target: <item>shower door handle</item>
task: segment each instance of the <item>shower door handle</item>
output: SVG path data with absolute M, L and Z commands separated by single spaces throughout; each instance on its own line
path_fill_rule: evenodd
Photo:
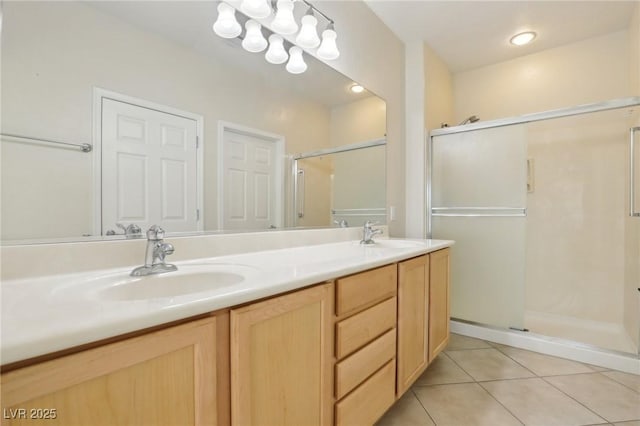
M 629 173 L 630 180 L 629 187 L 629 213 L 631 217 L 640 217 L 640 212 L 636 211 L 635 202 L 635 182 L 636 178 L 635 163 L 635 133 L 640 130 L 640 126 L 636 127 L 632 127 L 630 130 L 630 147 L 629 152 L 630 156 Z

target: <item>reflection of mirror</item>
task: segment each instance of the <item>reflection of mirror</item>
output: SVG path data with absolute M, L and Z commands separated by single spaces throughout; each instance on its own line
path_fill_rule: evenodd
M 328 226 L 332 224 L 340 226 L 361 226 L 368 220 L 382 224 L 386 223 L 385 165 L 386 159 L 385 140 L 378 140 L 361 144 L 351 145 L 300 155 L 295 159 L 294 174 L 297 178 L 294 195 L 294 200 L 296 224 L 304 226 Z
M 236 41 L 221 40 L 210 31 L 216 15 L 216 2 L 22 2 L 4 1 L 3 6 L 2 41 L 2 132 L 51 140 L 94 144 L 94 150 L 89 153 L 48 143 L 2 139 L 2 240 L 95 236 L 109 229 L 118 230 L 115 222 L 137 223 L 144 229 L 150 221 L 170 220 L 189 214 L 196 228 L 174 228 L 166 224 L 167 230 L 220 230 L 220 207 L 249 212 L 248 201 L 230 190 L 223 196 L 225 178 L 219 162 L 237 155 L 237 136 L 259 136 L 271 143 L 282 139 L 282 151 L 275 150 L 282 181 L 280 196 L 265 197 L 267 180 L 246 179 L 245 184 L 256 183 L 253 198 L 278 200 L 281 219 L 233 227 L 237 229 L 294 226 L 288 165 L 281 157 L 385 137 L 385 103 L 367 91 L 356 96 L 347 89 L 354 83 L 326 65 L 305 54 L 309 69 L 302 75 L 289 75 L 283 67 L 267 64 L 262 55 L 245 52 Z M 163 160 L 156 178 L 142 173 L 140 154 L 109 143 L 108 130 L 118 140 L 147 141 L 155 131 L 163 144 L 178 151 L 199 142 L 200 157 L 195 156 L 196 172 L 178 157 Z M 194 121 L 194 136 L 179 124 L 150 118 L 141 121 L 137 115 L 122 112 L 131 105 L 146 113 L 155 111 Z M 190 178 L 196 183 L 191 202 L 180 191 Z M 156 205 L 152 207 L 150 183 L 159 187 Z M 104 177 L 115 170 L 119 172 L 108 179 L 114 192 L 108 195 Z M 105 128 L 108 112 L 114 116 L 111 131 Z M 265 160 L 265 153 L 259 149 L 253 159 Z M 108 98 L 117 103 L 115 109 L 108 111 Z M 233 141 L 225 146 L 225 131 Z M 106 220 L 109 207 L 115 218 Z M 265 213 L 253 204 L 253 212 Z M 236 178 L 231 188 L 241 187 Z M 384 194 L 385 186 L 375 189 Z

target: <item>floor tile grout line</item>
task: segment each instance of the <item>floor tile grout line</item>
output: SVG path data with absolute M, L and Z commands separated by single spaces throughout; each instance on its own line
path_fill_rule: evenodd
M 472 375 L 456 362 L 453 358 L 449 356 L 445 353 L 446 356 L 459 368 L 473 380 L 473 382 L 477 383 L 477 382 L 476 378 Z M 465 383 L 469 383 L 471 382 L 467 382 Z
M 524 426 L 525 424 L 524 422 L 496 398 L 486 389 L 485 389 L 477 379 L 463 368 L 452 358 L 448 356 L 459 368 L 467 374 L 474 380 L 474 384 L 484 391 L 489 397 L 495 401 L 501 406 L 510 414 L 520 423 Z M 495 349 L 493 346 L 489 349 Z M 483 342 L 488 343 L 484 341 L 484 339 Z
M 550 382 L 544 377 L 539 378 L 551 386 L 556 389 L 560 392 L 586 409 L 591 412 L 598 417 L 604 420 L 605 424 L 610 423 L 610 421 L 590 407 L 578 400 Z M 600 374 L 597 372 L 593 373 L 581 373 L 584 374 Z M 562 377 L 560 376 L 552 376 L 555 377 Z
M 528 371 L 536 377 L 540 377 L 537 373 L 528 368 L 505 352 L 501 351 L 499 347 L 498 347 L 493 348 L 495 349 L 502 354 L 512 360 L 523 368 Z M 517 348 L 516 348 L 514 349 L 519 349 Z
M 453 358 L 449 357 L 452 361 L 466 373 L 473 378 L 474 381 L 478 383 L 494 380 L 511 380 L 528 378 L 532 378 L 531 376 L 507 378 L 501 378 L 485 380 L 479 380 L 474 377 L 457 363 Z M 540 377 L 536 373 L 525 367 L 521 364 L 512 358 L 498 350 L 498 352 L 511 360 L 517 364 L 535 377 Z M 497 349 L 495 348 L 484 348 L 487 349 Z
M 610 371 L 606 371 L 602 372 L 597 372 L 599 373 L 613 381 L 631 390 L 636 393 L 640 394 L 640 391 L 633 388 L 624 383 L 619 381 L 614 378 L 610 377 L 604 373 L 608 372 Z M 620 372 L 623 373 L 624 375 L 624 372 Z
M 415 392 L 412 388 L 410 389 L 409 389 L 412 393 L 414 397 L 418 402 L 425 412 L 434 425 L 437 426 L 437 424 L 435 420 L 423 404 L 419 397 L 418 397 Z
M 527 424 L 514 413 L 488 391 L 482 384 L 477 382 L 476 384 L 485 392 L 495 401 L 501 406 L 509 413 L 519 422 L 523 425 L 523 426 Z
M 543 380 L 543 381 L 567 396 L 569 398 L 579 404 L 602 420 L 606 423 L 610 421 L 604 417 L 587 406 L 559 389 L 551 383 L 544 379 L 544 377 L 539 375 L 525 367 L 507 354 L 501 351 L 499 347 L 491 347 L 496 350 L 500 353 L 512 360 L 521 366 L 534 375 L 534 377 L 529 377 L 529 379 L 533 378 L 537 378 Z M 482 382 L 478 382 L 472 375 L 473 380 L 483 389 L 493 397 L 482 385 Z M 526 378 L 514 379 L 497 379 L 493 381 L 510 380 L 520 380 Z M 580 373 L 583 374 L 599 374 L 599 372 L 594 372 L 592 373 Z M 522 422 L 518 417 L 514 415 L 518 420 Z M 510 347 L 512 346 L 504 345 Z

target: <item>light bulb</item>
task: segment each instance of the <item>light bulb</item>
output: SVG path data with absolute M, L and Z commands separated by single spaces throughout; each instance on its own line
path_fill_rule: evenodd
M 328 29 L 322 32 L 322 41 L 320 46 L 317 51 L 317 55 L 322 59 L 329 60 L 333 60 L 339 58 L 339 52 L 337 48 L 336 41 L 337 35 L 335 31 L 331 29 Z
M 316 18 L 312 15 L 306 15 L 302 17 L 301 22 L 302 23 L 300 31 L 296 38 L 296 44 L 303 48 L 317 48 L 320 44 L 320 39 L 318 36 L 316 27 L 318 22 Z
M 277 5 L 277 11 L 271 26 L 272 30 L 279 34 L 288 35 L 293 34 L 298 31 L 298 26 L 295 21 L 293 13 L 294 5 L 292 0 L 278 0 Z
M 261 25 L 256 21 L 249 19 L 245 24 L 246 32 L 245 36 L 242 42 L 242 47 L 246 50 L 250 52 L 260 52 L 265 49 L 267 45 L 267 41 L 264 37 L 261 30 Z
M 530 31 L 526 32 L 524 32 L 514 36 L 510 39 L 510 43 L 517 46 L 521 46 L 529 43 L 535 39 L 537 33 Z
M 271 13 L 271 8 L 269 4 L 268 0 L 243 0 L 240 6 L 240 9 L 243 13 L 252 18 L 260 19 L 268 17 Z
M 225 38 L 234 38 L 240 35 L 242 31 L 242 29 L 235 16 L 235 9 L 226 3 L 221 2 L 217 7 L 218 13 L 217 21 L 213 25 L 214 32 L 219 36 Z
M 296 46 L 292 46 L 289 51 L 289 60 L 286 66 L 287 71 L 293 74 L 301 74 L 307 70 L 307 65 L 304 61 L 303 56 L 303 52 L 301 48 Z
M 269 35 L 269 47 L 265 55 L 265 59 L 270 63 L 275 64 L 281 64 L 287 61 L 287 59 L 290 57 L 284 48 L 283 40 L 282 36 L 275 34 Z

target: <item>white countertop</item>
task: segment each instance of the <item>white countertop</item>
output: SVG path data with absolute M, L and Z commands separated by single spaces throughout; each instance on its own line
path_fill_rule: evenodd
M 1 283 L 2 296 L 1 361 L 3 365 L 119 335 L 237 305 L 420 255 L 451 246 L 454 241 L 440 240 L 380 240 L 380 244 L 366 246 L 354 241 L 315 245 L 177 262 L 178 271 L 192 267 L 218 269 L 242 270 L 244 281 L 183 295 L 136 300 L 106 300 L 98 291 L 101 277 L 128 277 L 131 267 L 34 278 L 9 280 Z

